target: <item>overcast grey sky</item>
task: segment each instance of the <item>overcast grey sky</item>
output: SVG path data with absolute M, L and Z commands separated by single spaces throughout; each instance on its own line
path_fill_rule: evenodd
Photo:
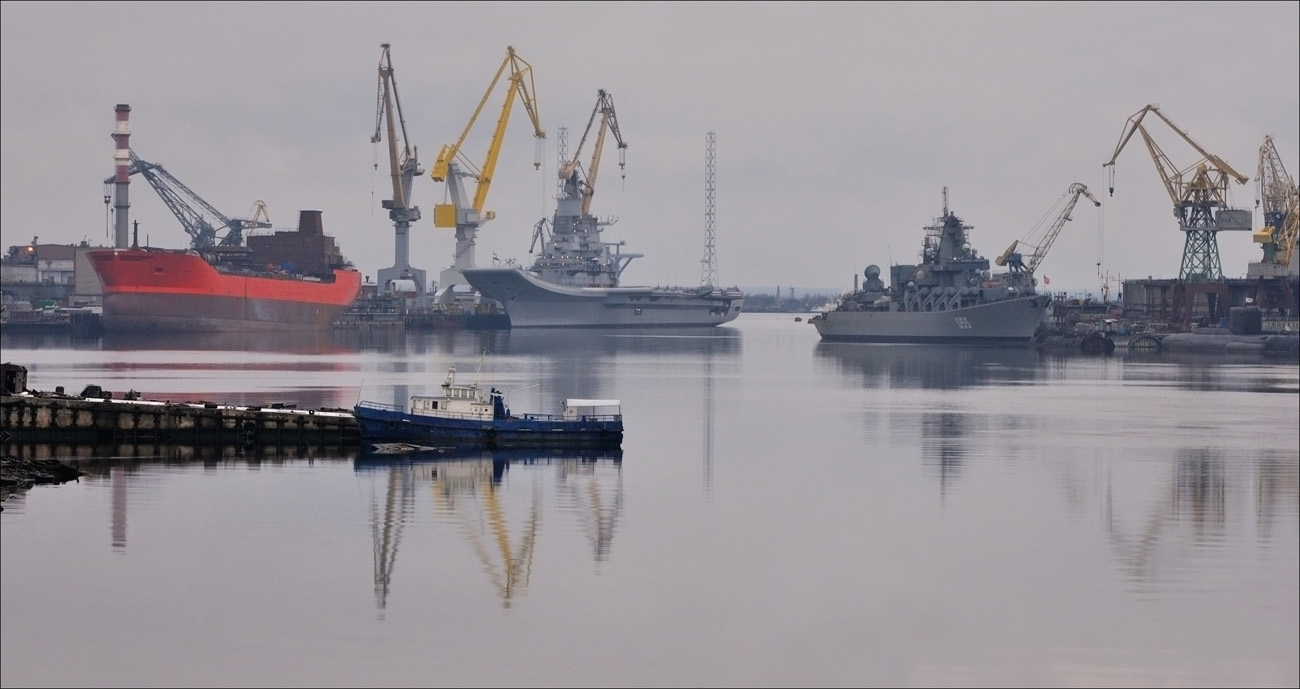
M 111 244 L 101 182 L 112 173 L 114 106 L 131 104 L 132 146 L 230 217 L 244 217 L 263 199 L 276 227 L 292 227 L 300 209 L 318 209 L 346 255 L 368 276 L 393 263 L 393 230 L 380 201 L 391 197 L 386 147 L 372 144 L 381 43 L 389 42 L 408 135 L 427 171 L 441 145 L 456 141 L 511 45 L 533 68 L 540 118 L 549 136 L 540 172 L 533 169 L 534 144 L 524 108 L 515 106 L 487 205 L 498 217 L 479 232 L 479 264 L 496 255 L 527 261 L 533 225 L 554 210 L 557 130 L 567 126 L 572 150 L 602 89 L 611 92 L 628 150 L 624 180 L 611 145 L 603 157 L 593 211 L 620 219 L 604 236 L 644 255 L 624 273 L 624 284 L 699 284 L 705 249 L 705 133 L 716 131 L 716 252 L 720 281 L 731 286 L 850 288 L 867 264 L 915 263 L 926 224 L 941 212 L 945 185 L 952 210 L 974 226 L 973 247 L 990 257 L 1054 219 L 1046 216 L 1073 182 L 1084 182 L 1104 204 L 1099 210 L 1082 200 L 1039 270 L 1055 289 L 1100 290 L 1099 269 L 1115 278 L 1177 277 L 1184 245 L 1170 203 L 1145 147 L 1135 138 L 1119 156 L 1113 198 L 1104 169 L 1130 116 L 1152 102 L 1196 141 L 1252 180 L 1232 189 L 1234 206 L 1255 208 L 1258 147 L 1271 134 L 1290 175 L 1296 176 L 1300 115 L 1300 4 L 1294 2 L 1130 3 L 545 3 L 220 3 L 2 3 L 2 218 L 4 247 L 28 241 Z M 412 201 L 425 216 L 412 231 L 411 263 L 433 276 L 452 262 L 453 232 L 432 227 L 432 204 L 443 201 L 445 188 L 426 175 L 415 182 Z M 148 184 L 133 177 L 131 215 L 154 246 L 184 247 L 190 239 Z M 1218 237 L 1225 275 L 1237 277 L 1262 254 L 1247 233 L 1224 233 Z M 1190 168 L 1201 157 L 1168 127 L 1148 119 L 1147 128 L 1176 166 Z M 480 163 L 505 94 L 498 86 L 464 147 Z

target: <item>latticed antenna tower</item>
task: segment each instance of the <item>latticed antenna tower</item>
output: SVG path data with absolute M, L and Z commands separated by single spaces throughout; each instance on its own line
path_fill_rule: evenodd
M 717 285 L 718 281 L 715 248 L 715 154 L 716 134 L 709 131 L 706 135 L 706 161 L 705 184 L 706 199 L 705 204 L 705 250 L 702 262 L 701 285 Z
M 561 125 L 557 131 L 557 170 L 562 168 L 568 162 L 567 151 L 567 127 Z M 557 182 L 558 188 L 558 192 L 563 193 L 566 180 L 562 176 Z

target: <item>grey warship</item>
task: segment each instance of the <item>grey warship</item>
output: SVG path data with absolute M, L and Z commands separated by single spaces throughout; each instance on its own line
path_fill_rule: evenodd
M 946 188 L 942 215 L 926 228 L 920 264 L 890 266 L 891 285 L 886 287 L 875 264 L 865 268 L 863 286 L 843 296 L 833 308 L 809 319 L 824 342 L 914 343 L 1030 346 L 1042 332 L 1051 297 L 1037 294 L 1031 280 L 1020 279 L 1013 273 L 994 276 L 989 273 L 990 261 L 970 247 L 968 235 L 972 227 L 948 210 Z
M 597 114 L 601 117 L 594 153 L 585 173 L 577 161 L 581 151 L 559 168 L 560 187 L 553 219 L 541 219 L 534 228 L 533 248 L 541 241 L 542 248 L 530 267 L 511 265 L 465 268 L 462 275 L 474 289 L 504 306 L 512 328 L 551 327 L 670 327 L 717 326 L 734 320 L 742 311 L 744 296 L 739 288 L 722 288 L 707 284 L 695 287 L 621 286 L 621 275 L 633 259 L 643 255 L 621 252 L 624 242 L 603 242 L 601 232 L 615 221 L 597 218 L 590 210 L 605 132 L 613 133 L 621 149 L 626 147 L 619 134 L 611 96 L 601 89 L 586 132 L 590 133 Z

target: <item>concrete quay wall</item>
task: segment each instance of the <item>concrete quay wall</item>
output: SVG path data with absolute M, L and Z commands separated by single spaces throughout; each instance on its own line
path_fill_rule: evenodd
M 58 394 L 22 392 L 0 395 L 0 440 L 13 443 L 66 443 L 99 445 L 110 443 L 251 447 L 285 445 L 350 448 L 358 445 L 359 429 L 352 412 L 343 410 L 302 410 L 275 405 L 268 407 L 85 397 Z

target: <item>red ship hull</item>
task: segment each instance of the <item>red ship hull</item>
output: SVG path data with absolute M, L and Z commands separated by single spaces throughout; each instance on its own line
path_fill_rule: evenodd
M 355 269 L 335 268 L 331 277 L 325 279 L 274 273 L 220 272 L 195 252 L 148 249 L 109 249 L 87 252 L 103 287 L 103 323 L 107 332 L 190 332 L 309 331 L 326 329 L 348 309 L 360 292 L 361 276 Z

